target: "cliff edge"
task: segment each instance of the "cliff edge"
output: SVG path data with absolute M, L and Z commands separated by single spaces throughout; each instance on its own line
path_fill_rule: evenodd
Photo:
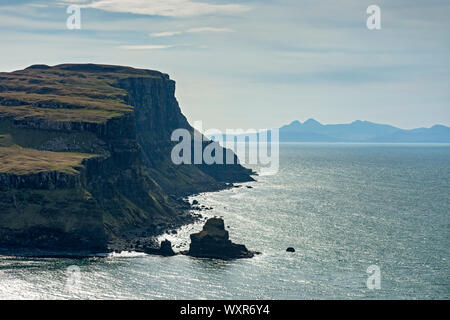
M 0 74 L 0 252 L 46 252 L 76 254 L 104 252 L 116 249 L 131 249 L 134 240 L 150 238 L 172 228 L 191 222 L 194 218 L 188 213 L 189 205 L 177 199 L 188 194 L 222 189 L 230 182 L 252 181 L 251 171 L 238 164 L 226 165 L 174 165 L 170 157 L 174 143 L 169 138 L 175 129 L 183 128 L 194 132 L 182 113 L 175 97 L 175 83 L 168 75 L 155 71 L 116 66 L 89 64 L 65 64 L 56 66 L 35 65 L 24 70 Z M 204 146 L 212 142 L 205 139 Z

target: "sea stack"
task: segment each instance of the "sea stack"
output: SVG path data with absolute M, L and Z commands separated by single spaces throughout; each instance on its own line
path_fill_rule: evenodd
M 195 257 L 206 258 L 213 258 L 225 260 L 243 258 L 250 258 L 254 256 L 254 253 L 248 250 L 245 245 L 235 244 L 229 239 L 229 233 L 225 230 L 223 218 L 210 218 L 205 224 L 202 231 L 198 233 L 191 234 L 191 243 L 188 255 Z

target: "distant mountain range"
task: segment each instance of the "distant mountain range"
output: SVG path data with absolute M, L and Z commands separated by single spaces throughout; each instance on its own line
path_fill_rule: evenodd
M 284 126 L 279 129 L 280 142 L 351 142 L 408 143 L 450 143 L 450 127 L 440 125 L 436 125 L 430 128 L 420 128 L 408 130 L 398 128 L 393 126 L 358 120 L 348 124 L 331 124 L 325 125 L 313 119 L 309 119 L 303 123 L 296 121 Z
M 355 121 L 349 124 L 333 124 L 325 125 L 313 119 L 310 119 L 303 123 L 296 121 L 280 128 L 280 141 L 285 142 L 400 142 L 450 142 L 450 128 L 442 125 L 436 125 L 430 128 L 422 128 L 407 130 L 401 129 L 390 125 L 380 124 L 364 121 Z

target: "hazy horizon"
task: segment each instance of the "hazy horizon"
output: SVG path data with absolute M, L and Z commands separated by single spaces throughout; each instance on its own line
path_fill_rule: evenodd
M 388 125 L 401 129 L 406 130 L 422 128 L 430 128 L 437 125 L 442 125 L 448 127 L 450 126 L 448 125 L 437 123 L 431 125 L 426 127 L 405 128 L 403 128 L 394 124 L 388 123 L 382 123 L 364 119 L 356 119 L 351 121 L 345 122 L 333 122 L 327 123 L 323 122 L 319 119 L 312 118 L 308 118 L 304 120 L 295 119 L 284 125 L 283 126 L 291 124 L 297 121 L 303 124 L 309 120 L 313 120 L 318 122 L 323 125 L 332 125 L 351 124 L 355 122 L 367 122 L 384 125 Z

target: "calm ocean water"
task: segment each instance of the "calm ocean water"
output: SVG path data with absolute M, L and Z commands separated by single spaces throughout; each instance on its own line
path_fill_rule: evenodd
M 274 176 L 259 176 L 251 189 L 244 187 L 196 196 L 200 203 L 215 208 L 205 214 L 223 216 L 233 241 L 246 244 L 248 248 L 264 252 L 258 257 L 230 262 L 195 259 L 183 256 L 167 258 L 130 253 L 108 257 L 78 260 L 62 259 L 28 259 L 0 257 L 0 298 L 56 299 L 61 298 L 105 299 L 330 299 L 450 299 L 450 145 L 375 145 L 353 144 L 282 144 L 280 150 L 280 172 Z M 367 269 L 371 265 L 377 265 L 381 272 L 381 290 L 369 290 L 366 285 Z M 185 246 L 189 233 L 199 230 L 200 224 L 183 228 L 176 237 L 168 236 L 177 246 Z M 67 268 L 74 265 L 79 268 L 80 273 L 75 282 L 68 275 Z M 296 247 L 296 254 L 284 252 L 288 246 Z

